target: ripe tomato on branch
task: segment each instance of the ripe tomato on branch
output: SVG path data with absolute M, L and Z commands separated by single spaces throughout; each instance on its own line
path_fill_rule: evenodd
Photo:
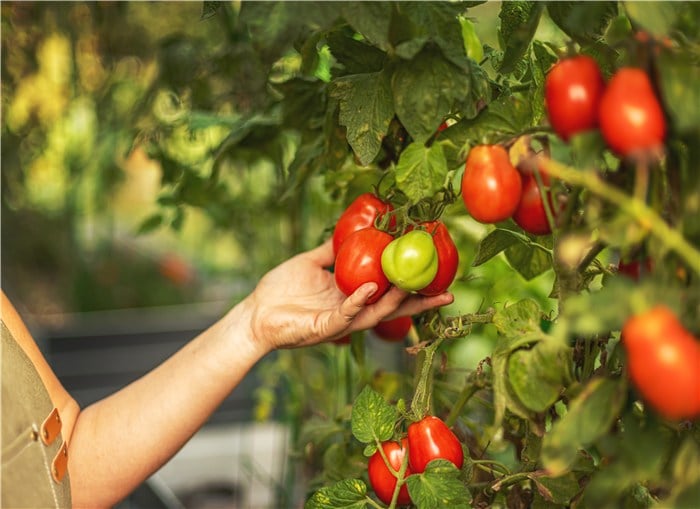
M 642 69 L 626 67 L 618 70 L 608 84 L 599 105 L 599 120 L 601 132 L 606 142 L 612 150 L 623 156 L 627 156 L 633 152 L 656 149 L 663 145 L 666 133 L 666 122 L 662 108 L 656 96 L 648 76 Z
M 629 377 L 639 392 L 642 398 L 661 415 L 672 420 L 700 418 L 700 343 L 682 324 L 671 310 L 662 304 L 644 312 L 633 316 L 627 320 L 622 330 L 621 339 L 626 351 Z
M 382 200 L 376 195 L 372 193 L 363 193 L 356 198 L 343 212 L 336 223 L 333 235 L 333 245 L 334 253 L 338 253 L 340 246 L 347 237 L 355 231 L 375 225 L 375 220 L 379 217 L 394 209 L 390 204 Z M 395 225 L 395 220 L 392 216 L 390 226 Z
M 461 190 L 464 203 L 467 210 L 475 220 L 484 223 L 495 223 L 510 218 L 517 208 L 522 192 L 522 183 L 520 174 L 511 163 L 508 153 L 501 145 L 478 145 L 471 149 L 466 161 Z
M 367 468 L 370 484 L 378 498 L 387 505 L 390 504 L 397 484 L 397 477 L 390 471 L 379 450 L 377 450 L 369 459 Z M 383 442 L 381 446 L 391 466 L 396 472 L 400 471 L 404 458 L 407 455 L 408 443 L 405 437 L 400 443 L 392 441 Z M 397 503 L 400 507 L 411 503 L 411 498 L 408 492 L 407 485 L 403 484 L 400 488 Z M 404 478 L 412 474 L 410 467 L 406 467 Z
M 452 462 L 458 469 L 462 468 L 464 457 L 462 446 L 457 437 L 441 419 L 435 416 L 427 416 L 421 420 L 411 424 L 408 428 L 409 465 L 414 473 L 423 473 L 431 460 L 442 459 Z
M 438 270 L 433 280 L 425 287 L 417 292 L 423 295 L 429 296 L 438 295 L 446 291 L 454 279 L 458 268 L 459 260 L 459 254 L 456 246 L 445 224 L 441 221 L 430 221 L 422 224 L 426 231 L 432 235 L 434 245 L 437 251 L 438 263 Z
M 548 118 L 554 130 L 563 140 L 568 141 L 571 136 L 577 133 L 595 128 L 598 124 L 598 109 L 605 85 L 603 78 L 597 63 L 593 58 L 585 55 L 580 55 L 563 59 L 556 63 L 549 72 L 545 81 L 545 101 Z
M 535 235 L 546 235 L 551 233 L 551 227 L 546 212 L 543 198 L 536 177 L 534 173 L 523 173 L 523 189 L 521 197 L 516 210 L 513 215 L 513 220 L 524 230 Z M 550 211 L 554 214 L 555 210 L 551 197 L 547 190 L 543 189 L 548 199 Z M 540 173 L 542 184 L 548 188 L 550 182 L 547 174 Z
M 341 245 L 336 257 L 334 270 L 336 285 L 346 295 L 350 295 L 363 284 L 369 282 L 375 282 L 378 286 L 378 290 L 367 300 L 369 304 L 376 302 L 389 288 L 390 284 L 382 269 L 382 253 L 387 245 L 394 239 L 391 235 L 372 227 L 368 227 L 351 233 Z
M 413 324 L 412 320 L 410 316 L 402 316 L 396 318 L 379 322 L 373 329 L 376 335 L 380 338 L 389 341 L 401 341 L 406 337 Z

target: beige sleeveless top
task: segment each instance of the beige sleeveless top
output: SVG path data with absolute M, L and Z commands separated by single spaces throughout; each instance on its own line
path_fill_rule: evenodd
M 1 485 L 1 507 L 14 509 L 25 508 L 71 508 L 69 478 L 67 471 L 67 448 L 62 438 L 60 418 L 34 366 L 2 321 L 0 360 L 2 369 L 2 391 L 1 410 L 2 424 Z

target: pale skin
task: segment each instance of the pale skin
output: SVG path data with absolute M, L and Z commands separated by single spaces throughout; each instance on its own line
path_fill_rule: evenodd
M 257 362 L 275 349 L 303 347 L 338 338 L 352 332 L 370 328 L 383 319 L 412 314 L 451 303 L 453 297 L 448 293 L 432 297 L 412 296 L 394 287 L 374 304 L 366 305 L 366 301 L 376 289 L 375 283 L 366 283 L 347 298 L 336 288 L 332 273 L 326 270 L 334 261 L 331 243 L 327 242 L 321 246 L 291 258 L 266 274 L 252 293 L 211 326 L 152 371 L 121 390 L 83 409 L 63 387 L 44 358 L 13 306 L 2 292 L 2 317 L 19 343 L 35 364 L 63 421 L 63 438 L 68 444 L 69 469 L 73 506 L 95 508 L 113 506 L 162 466 L 189 440 Z

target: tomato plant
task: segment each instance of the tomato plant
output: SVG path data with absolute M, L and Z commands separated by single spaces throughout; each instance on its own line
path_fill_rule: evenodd
M 501 145 L 480 145 L 472 148 L 467 158 L 462 179 L 462 197 L 467 210 L 475 220 L 484 223 L 495 223 L 510 218 L 517 208 L 522 191 L 522 183 L 520 174 L 511 164 L 508 153 Z
M 397 318 L 381 321 L 372 329 L 379 338 L 389 341 L 402 341 L 407 335 L 413 324 L 412 320 L 410 316 L 402 316 Z
M 353 233 L 344 241 L 339 250 L 335 262 L 335 280 L 338 287 L 344 294 L 350 295 L 364 283 L 373 282 L 377 284 L 377 291 L 368 299 L 368 303 L 376 302 L 389 288 L 390 284 L 382 269 L 382 252 L 394 238 L 390 235 L 373 227 L 367 227 Z
M 437 251 L 438 267 L 436 275 L 430 283 L 418 292 L 423 295 L 438 295 L 446 291 L 455 278 L 459 263 L 459 253 L 455 244 L 447 228 L 443 222 L 439 221 L 426 222 L 422 225 L 428 233 L 432 235 L 434 245 Z
M 374 194 L 366 192 L 362 194 L 355 199 L 343 212 L 336 223 L 333 234 L 333 250 L 337 254 L 341 244 L 350 234 L 360 229 L 366 228 L 375 225 L 376 219 L 384 215 L 392 209 L 391 205 L 382 200 Z M 389 227 L 396 223 L 394 221 L 389 223 Z
M 548 73 L 545 84 L 545 101 L 549 120 L 554 130 L 563 140 L 568 141 L 571 136 L 577 133 L 595 128 L 598 124 L 598 111 L 605 84 L 597 62 L 589 56 L 582 55 L 566 58 L 556 63 Z
M 700 416 L 700 342 L 686 330 L 672 311 L 664 306 L 658 306 L 649 310 L 632 316 L 626 321 L 622 330 L 622 338 L 628 358 L 629 376 L 644 400 L 663 416 L 669 419 L 690 419 Z
M 654 91 L 648 75 L 641 69 L 628 67 L 618 70 L 608 83 L 600 103 L 599 110 L 600 129 L 606 141 L 613 150 L 625 157 L 633 152 L 660 148 L 663 143 L 666 133 L 666 121 L 663 111 Z
M 388 280 L 399 288 L 409 292 L 422 290 L 432 282 L 438 271 L 438 254 L 432 236 L 424 230 L 413 230 L 395 239 L 387 245 L 381 256 L 381 267 Z
M 438 459 L 448 460 L 461 470 L 464 460 L 464 455 L 460 441 L 441 419 L 435 416 L 427 416 L 419 421 L 411 424 L 408 428 L 408 441 L 409 463 L 413 472 L 423 472 L 431 461 Z
M 386 504 L 390 504 L 398 481 L 396 475 L 389 469 L 389 465 L 395 472 L 400 473 L 408 448 L 408 440 L 404 438 L 400 443 L 392 441 L 385 442 L 380 445 L 389 463 L 388 467 L 382 455 L 378 450 L 372 455 L 368 461 L 367 469 L 370 485 L 379 499 Z M 397 499 L 397 505 L 402 506 L 409 505 L 411 501 L 407 485 L 403 484 L 400 489 Z M 404 479 L 412 473 L 410 467 L 405 467 Z

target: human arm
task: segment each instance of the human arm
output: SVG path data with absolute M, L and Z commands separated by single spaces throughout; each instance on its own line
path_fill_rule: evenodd
M 69 466 L 74 507 L 100 507 L 113 505 L 164 464 L 202 425 L 258 360 L 274 349 L 309 345 L 340 337 L 352 331 L 370 328 L 381 319 L 404 314 L 413 314 L 428 308 L 449 303 L 452 296 L 425 297 L 411 296 L 394 288 L 373 305 L 364 306 L 371 290 L 376 288 L 373 283 L 365 285 L 348 298 L 337 290 L 332 273 L 324 269 L 333 262 L 332 246 L 327 244 L 292 258 L 266 274 L 252 293 L 217 322 L 148 374 L 116 393 L 84 409 L 78 417 L 69 446 Z

